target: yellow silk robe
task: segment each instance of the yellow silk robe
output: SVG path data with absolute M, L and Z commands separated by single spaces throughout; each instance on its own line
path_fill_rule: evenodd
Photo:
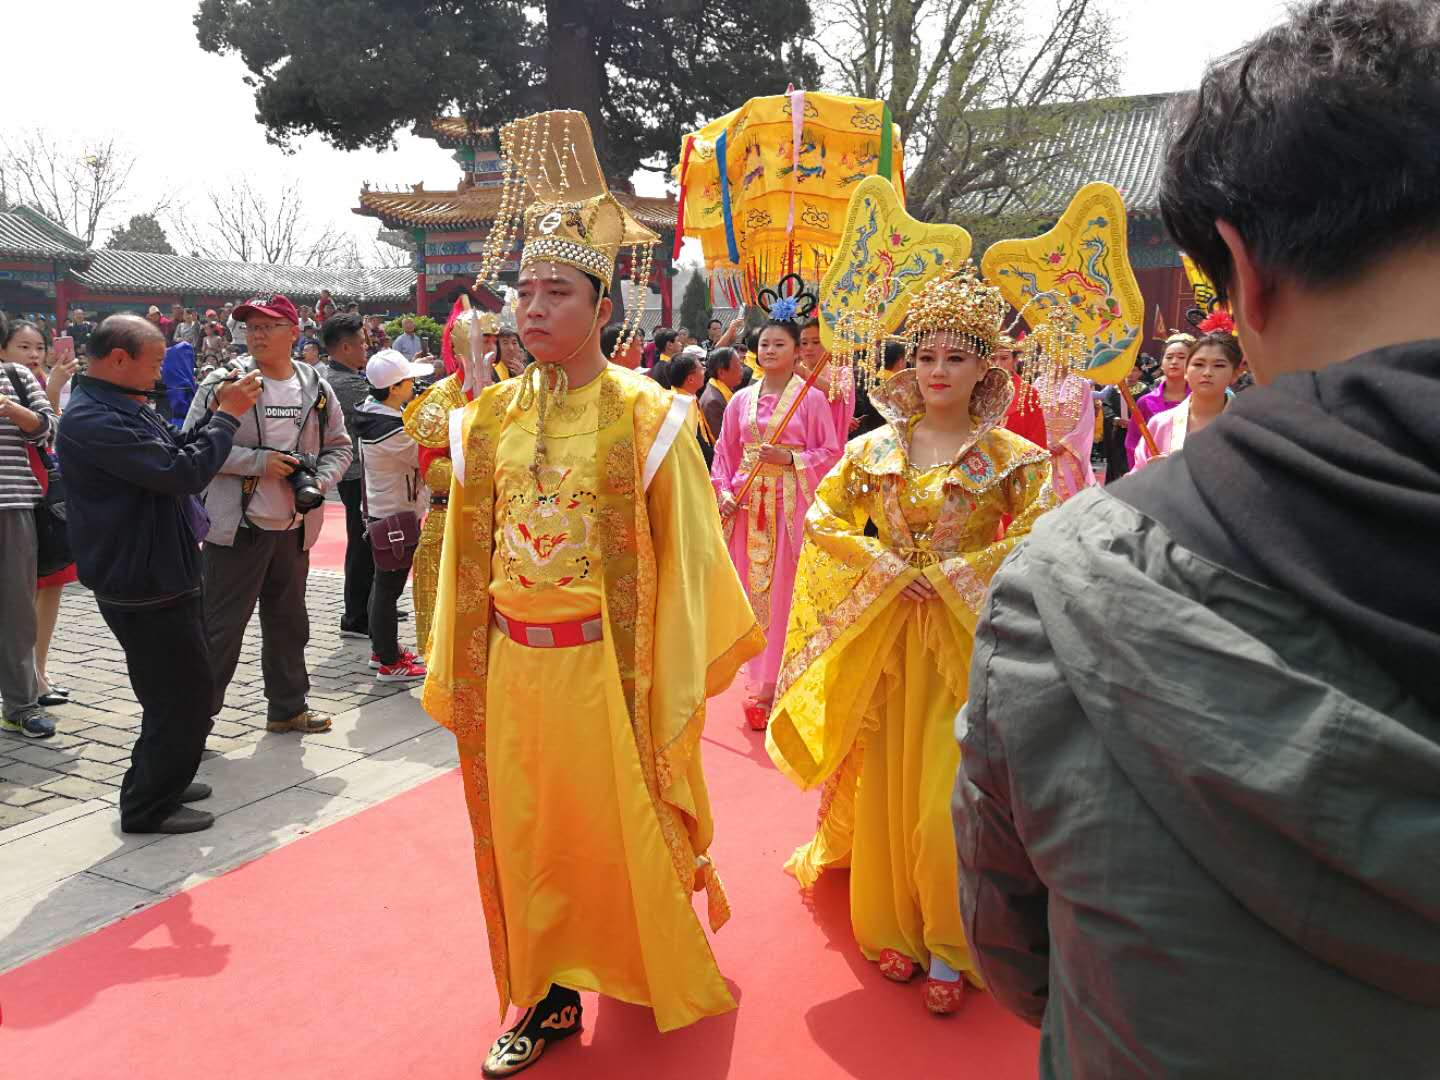
M 1001 428 L 990 427 L 956 462 L 921 471 L 911 466 L 906 455 L 914 414 L 851 441 L 840 464 L 823 480 L 809 513 L 767 749 L 778 768 L 803 789 L 824 784 L 816 836 L 797 850 L 785 867 L 807 888 L 830 866 L 850 866 L 851 921 L 861 951 L 872 960 L 892 948 L 925 967 L 933 954 L 980 984 L 962 930 L 950 799 L 960 758 L 952 724 L 966 697 L 974 627 L 991 575 L 1040 514 L 1054 505 L 1047 451 Z M 936 589 L 940 599 L 917 603 L 899 595 L 908 582 L 922 577 Z M 996 540 L 1003 514 L 1014 518 L 1003 540 Z M 866 521 L 875 523 L 879 538 L 863 535 Z
M 448 452 L 449 439 L 448 418 L 451 411 L 461 408 L 467 403 L 461 374 L 452 374 L 440 380 L 405 407 L 403 424 L 407 434 L 425 449 L 448 451 L 444 456 L 435 456 L 426 464 L 423 480 L 431 492 L 449 493 L 452 479 L 452 467 Z M 446 508 L 432 505 L 424 520 L 412 567 L 411 589 L 416 616 L 417 648 L 422 656 L 427 655 L 438 583 L 440 553 L 447 513 Z
M 424 703 L 458 738 L 495 979 L 502 1004 L 533 1005 L 553 982 L 651 1006 L 662 1031 L 735 1007 L 689 899 L 695 887 L 708 891 L 710 927 L 717 930 L 729 914 L 723 887 L 706 857 L 714 831 L 699 750 L 706 698 L 722 690 L 764 642 L 725 549 L 694 430 L 692 406 L 641 375 L 612 365 L 546 416 L 544 465 L 535 476 L 537 415 L 517 402 L 518 379 L 487 389 L 451 421 L 454 469 Z M 541 649 L 518 645 L 492 627 L 490 607 L 524 622 L 562 622 L 602 614 L 603 640 L 571 648 Z

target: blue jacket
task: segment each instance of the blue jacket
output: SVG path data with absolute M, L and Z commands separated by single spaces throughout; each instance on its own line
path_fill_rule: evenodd
M 196 498 L 216 475 L 230 451 L 239 421 L 219 412 L 191 431 L 180 435 L 153 410 L 106 384 L 80 375 L 58 430 L 57 447 L 66 484 L 67 520 L 80 581 L 105 602 L 145 606 L 164 603 L 195 592 L 201 584 L 200 534 L 203 530 L 204 512 Z
M 171 421 L 177 427 L 182 426 L 197 388 L 195 373 L 195 356 L 193 346 L 187 342 L 181 342 L 167 348 L 162 368 L 162 378 L 167 394 L 169 410 L 166 419 Z

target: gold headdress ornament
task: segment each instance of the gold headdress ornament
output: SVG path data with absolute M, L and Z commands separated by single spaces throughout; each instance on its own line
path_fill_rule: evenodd
M 625 246 L 631 247 L 632 279 L 638 291 L 650 278 L 652 246 L 660 237 L 634 219 L 610 191 L 596 154 L 588 121 L 583 113 L 567 109 L 538 113 L 506 124 L 501 131 L 501 147 L 505 168 L 501 205 L 486 244 L 476 285 L 489 285 L 495 280 L 519 229 L 523 242 L 520 270 L 539 263 L 564 264 L 590 275 L 603 284 L 590 330 L 598 320 L 600 302 L 612 286 L 617 257 Z M 561 404 L 569 385 L 562 362 L 536 363 L 523 375 L 517 402 L 523 409 L 538 402 L 536 469 L 543 461 L 545 420 L 550 403 Z M 632 303 L 613 355 L 623 355 L 638 333 L 642 305 Z
M 912 352 L 925 335 L 944 332 L 960 345 L 987 360 L 1002 340 L 1009 307 L 999 289 L 980 280 L 971 264 L 967 263 L 957 273 L 934 278 L 918 289 L 910 303 L 906 325 L 906 333 Z
M 519 231 L 523 244 L 520 268 L 543 262 L 566 264 L 598 279 L 607 293 L 613 284 L 616 260 L 623 248 L 631 247 L 632 278 L 637 287 L 649 281 L 653 246 L 660 237 L 634 219 L 611 193 L 596 154 L 588 121 L 583 113 L 571 110 L 541 112 L 506 124 L 500 132 L 505 171 L 500 208 L 487 241 L 476 284 L 488 286 L 495 281 Z M 622 354 L 639 331 L 640 305 L 629 312 L 615 355 Z
M 1019 358 L 1023 366 L 1025 379 L 1035 387 L 1045 405 L 1053 407 L 1060 397 L 1063 385 L 1072 374 L 1083 371 L 1090 352 L 1088 340 L 1078 332 L 1076 315 L 1068 308 L 1057 307 L 1052 309 L 1019 347 Z

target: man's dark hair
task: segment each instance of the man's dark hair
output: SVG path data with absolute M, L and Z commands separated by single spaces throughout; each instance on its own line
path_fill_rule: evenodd
M 106 317 L 91 334 L 87 343 L 87 352 L 91 359 L 103 359 L 118 347 L 132 357 L 138 356 L 147 340 L 157 338 L 163 340 L 163 335 L 153 323 L 139 315 L 123 313 Z
M 624 328 L 622 324 L 610 324 L 602 330 L 600 339 L 602 351 L 606 357 L 612 357 Z
M 708 380 L 717 380 L 722 372 L 727 371 L 736 360 L 736 350 L 730 347 L 723 347 L 711 350 L 706 359 L 706 374 Z
M 700 368 L 700 362 L 694 355 L 683 353 L 670 360 L 663 366 L 663 370 L 657 375 L 657 381 L 666 388 L 679 390 L 687 379 Z
M 330 316 L 323 324 L 321 330 L 321 340 L 327 353 L 348 337 L 358 336 L 362 333 L 363 321 L 360 315 L 353 312 L 346 312 Z
M 724 326 L 721 320 L 717 318 L 711 318 L 707 324 L 707 332 L 710 326 Z
M 902 364 L 908 351 L 906 345 L 901 342 L 890 341 L 885 344 L 883 352 L 883 362 L 885 370 L 892 371 Z
M 671 329 L 665 329 L 656 333 L 654 340 L 656 346 L 657 352 L 663 352 L 678 336 L 678 332 Z
M 1175 241 L 1212 280 L 1223 300 L 1234 282 L 1231 258 L 1214 223 L 1219 219 L 1234 225 L 1259 266 L 1317 287 L 1344 281 L 1381 256 L 1433 235 L 1440 227 L 1440 5 L 1431 0 L 1319 0 L 1211 67 L 1189 107 L 1167 157 L 1159 200 L 1165 224 Z

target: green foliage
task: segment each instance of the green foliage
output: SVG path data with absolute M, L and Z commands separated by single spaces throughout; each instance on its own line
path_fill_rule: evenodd
M 706 336 L 706 326 L 711 316 L 710 297 L 708 283 L 703 271 L 697 270 L 690 278 L 683 293 L 680 306 L 678 325 L 686 329 L 696 341 L 703 342 Z
M 105 244 L 106 249 L 167 254 L 176 254 L 162 227 L 154 215 L 148 214 L 132 215 L 127 225 L 116 226 Z
M 399 128 L 448 113 L 464 115 L 477 127 L 491 126 L 546 108 L 579 108 L 590 120 L 602 162 L 613 178 L 627 179 L 639 168 L 661 169 L 675 160 L 683 133 L 740 105 L 751 95 L 783 92 L 788 84 L 818 86 L 819 66 L 800 43 L 814 28 L 808 0 L 548 0 L 217 0 L 201 0 L 193 21 L 203 50 L 238 54 L 248 70 L 259 118 L 276 144 L 316 133 L 343 149 L 388 148 Z
M 443 322 L 437 322 L 434 318 L 427 316 L 412 315 L 407 317 L 413 318 L 415 322 L 415 332 L 423 338 L 434 341 L 438 350 L 443 330 Z M 383 324 L 386 333 L 392 342 L 399 336 L 404 333 L 402 322 L 405 315 Z

